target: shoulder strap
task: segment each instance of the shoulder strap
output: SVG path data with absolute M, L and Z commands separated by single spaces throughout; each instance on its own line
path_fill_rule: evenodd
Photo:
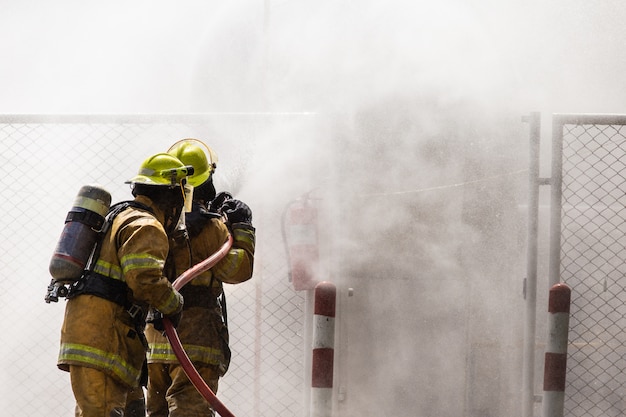
M 127 201 L 122 201 L 115 204 L 110 207 L 106 216 L 108 220 L 110 216 L 111 221 L 120 213 L 129 207 L 141 209 L 149 212 L 152 214 L 154 214 L 153 210 L 148 206 L 142 203 L 132 200 Z
M 99 238 L 86 268 L 86 272 L 92 272 L 94 266 L 99 257 L 103 239 L 106 234 L 111 227 L 116 216 L 128 208 L 132 207 L 148 211 L 153 214 L 152 209 L 146 205 L 135 201 L 129 200 L 131 201 L 125 201 L 119 202 L 111 206 L 108 211 L 101 229 L 99 232 Z

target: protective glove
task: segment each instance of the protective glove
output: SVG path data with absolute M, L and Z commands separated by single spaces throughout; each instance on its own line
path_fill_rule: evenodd
M 163 321 L 163 315 L 160 311 L 152 309 L 148 314 L 146 320 L 147 323 L 152 323 L 156 331 L 164 332 L 165 328 Z M 177 328 L 180 323 L 182 316 L 182 311 L 165 316 L 172 324 L 175 329 Z
M 230 193 L 226 192 L 221 192 L 216 195 L 216 197 L 209 203 L 208 207 L 208 211 L 211 212 L 216 213 L 220 213 L 220 209 L 224 203 L 228 200 L 232 199 L 233 197 Z
M 220 209 L 220 213 L 226 217 L 226 222 L 232 225 L 237 223 L 241 223 L 252 224 L 252 214 L 251 210 L 248 205 L 243 202 L 239 200 L 234 199 L 230 199 L 225 202 Z

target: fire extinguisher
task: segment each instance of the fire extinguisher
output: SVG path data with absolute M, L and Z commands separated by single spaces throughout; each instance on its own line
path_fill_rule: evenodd
M 293 284 L 295 291 L 314 289 L 315 285 L 320 281 L 316 278 L 319 260 L 318 221 L 317 209 L 308 194 L 288 204 L 283 215 L 283 237 L 287 254 L 289 281 Z
M 45 302 L 58 301 L 58 296 L 65 297 L 68 291 L 66 285 L 70 285 L 80 278 L 91 257 L 96 245 L 101 237 L 101 232 L 111 201 L 111 194 L 99 185 L 86 185 L 81 188 L 74 201 L 73 205 L 66 218 L 64 227 L 50 262 L 49 269 L 52 279 L 45 298 Z

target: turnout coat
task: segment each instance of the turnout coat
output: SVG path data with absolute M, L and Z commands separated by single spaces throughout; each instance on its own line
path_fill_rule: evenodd
M 181 293 L 185 298 L 185 304 L 181 321 L 177 328 L 178 335 L 188 356 L 195 366 L 213 365 L 217 367 L 221 375 L 225 374 L 230 361 L 230 350 L 228 346 L 228 330 L 223 315 L 225 309 L 222 283 L 237 284 L 252 278 L 255 244 L 255 229 L 249 224 L 238 223 L 232 226 L 233 245 L 228 253 L 211 269 L 199 275 L 181 289 Z M 202 212 L 187 213 L 187 225 L 189 233 L 189 241 L 172 242 L 168 271 L 170 264 L 175 272 L 169 279 L 173 280 L 186 270 L 214 254 L 228 239 L 230 231 L 221 219 L 210 213 Z M 160 363 L 167 364 L 178 363 L 170 344 L 165 336 L 148 324 L 146 331 L 149 347 L 147 358 L 149 363 Z
M 68 372 L 70 365 L 84 366 L 100 370 L 118 379 L 131 388 L 138 385 L 145 356 L 146 348 L 143 326 L 130 316 L 128 305 L 139 306 L 146 312 L 148 305 L 156 308 L 165 315 L 174 314 L 182 309 L 182 297 L 162 273 L 169 248 L 169 241 L 163 226 L 164 214 L 146 196 L 137 196 L 134 201 L 146 206 L 148 210 L 131 206 L 117 215 L 103 239 L 100 255 L 94 268 L 95 278 L 114 283 L 126 291 L 126 306 L 92 294 L 78 294 L 67 301 L 61 333 L 60 349 L 57 367 Z

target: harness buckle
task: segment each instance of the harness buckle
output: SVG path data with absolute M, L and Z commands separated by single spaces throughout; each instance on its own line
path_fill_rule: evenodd
M 137 304 L 132 304 L 127 310 L 128 313 L 133 320 L 134 320 L 139 317 L 142 317 L 143 313 L 143 310 L 141 306 Z

